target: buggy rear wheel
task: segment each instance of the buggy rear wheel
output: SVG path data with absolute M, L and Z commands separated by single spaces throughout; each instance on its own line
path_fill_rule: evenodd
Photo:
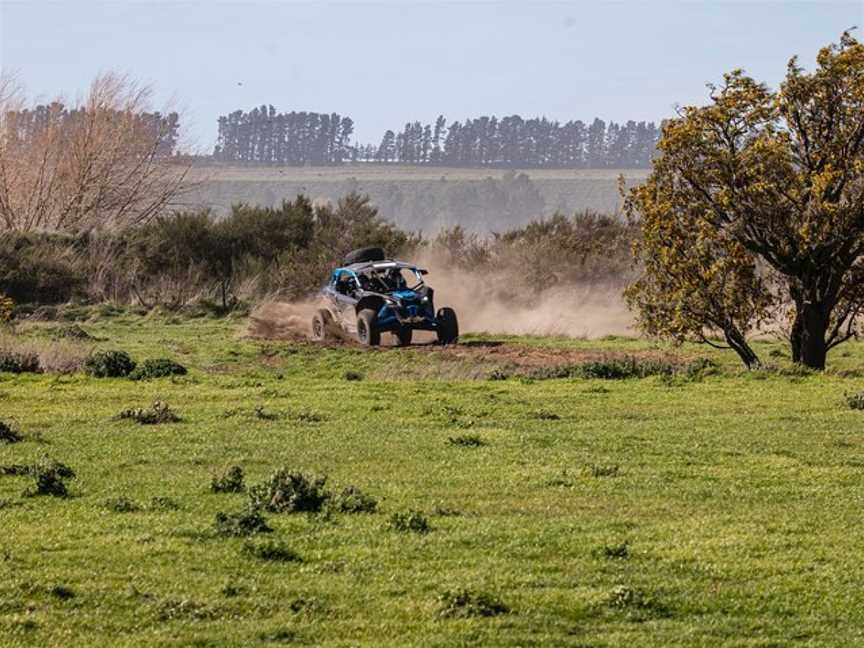
M 333 325 L 333 318 L 331 313 L 325 309 L 319 309 L 313 318 L 312 323 L 312 339 L 318 341 L 326 341 L 328 338 Z
M 371 309 L 364 309 L 359 312 L 357 320 L 357 336 L 359 341 L 363 344 L 369 346 L 378 346 L 380 343 L 380 332 L 377 325 L 377 312 Z
M 459 332 L 458 320 L 455 312 L 452 308 L 444 307 L 439 310 L 436 317 L 437 331 L 437 335 L 439 343 L 444 344 L 453 344 L 458 340 Z

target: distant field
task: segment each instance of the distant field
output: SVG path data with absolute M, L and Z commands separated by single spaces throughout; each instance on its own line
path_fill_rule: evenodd
M 102 348 L 127 349 L 137 360 L 168 356 L 189 367 L 189 375 L 134 383 L 130 379 L 0 373 L 0 418 L 17 422 L 25 440 L 0 446 L 0 466 L 29 464 L 46 453 L 76 470 L 69 498 L 21 497 L 34 480 L 11 473 L 0 478 L 0 646 L 502 646 L 661 647 L 852 646 L 864 643 L 862 492 L 864 488 L 864 412 L 848 409 L 843 394 L 860 390 L 864 344 L 852 343 L 835 352 L 833 372 L 821 376 L 791 371 L 782 345 L 757 341 L 758 352 L 787 370 L 742 372 L 731 353 L 711 353 L 719 368 L 619 380 L 556 377 L 542 368 L 608 352 L 663 357 L 671 350 L 637 339 L 576 340 L 557 338 L 478 336 L 452 351 L 420 348 L 371 351 L 242 338 L 243 320 L 123 314 L 115 310 L 80 322 Z M 250 538 L 222 537 L 213 525 L 217 512 L 241 512 L 249 500 L 247 493 L 210 493 L 211 474 L 231 463 L 243 466 L 249 486 L 261 482 L 280 466 L 327 475 L 333 493 L 353 484 L 379 502 L 375 513 L 264 513 L 273 532 Z M 123 409 L 148 405 L 161 398 L 183 418 L 175 424 L 143 425 L 114 418 Z M 414 510 L 431 527 L 426 534 L 397 523 L 392 516 Z M 29 326 L 24 336 L 46 342 L 62 325 L 49 322 Z M 705 348 L 688 347 L 674 351 L 680 363 L 706 353 Z M 536 374 L 517 376 L 511 363 L 527 363 Z
M 186 199 L 190 204 L 207 206 L 222 214 L 235 202 L 272 205 L 301 193 L 317 200 L 335 200 L 352 191 L 369 194 L 385 217 L 406 228 L 433 232 L 444 226 L 459 224 L 480 231 L 489 231 L 523 224 L 533 219 L 560 211 L 568 214 L 584 208 L 612 214 L 619 210 L 618 177 L 623 174 L 628 184 L 636 184 L 647 176 L 648 170 L 520 170 L 431 168 L 392 165 L 348 165 L 341 167 L 298 168 L 294 167 L 213 167 L 195 171 L 194 178 L 204 183 Z M 526 174 L 531 182 L 524 183 L 514 180 L 521 173 Z

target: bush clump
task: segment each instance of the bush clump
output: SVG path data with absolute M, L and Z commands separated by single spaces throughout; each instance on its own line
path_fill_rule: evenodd
M 136 502 L 124 496 L 118 496 L 120 497 L 106 499 L 103 503 L 103 506 L 106 510 L 117 513 L 128 513 L 140 511 L 142 507 Z
M 689 379 L 696 379 L 717 368 L 716 363 L 709 359 L 702 358 L 683 365 L 661 359 L 644 359 L 633 356 L 613 357 L 584 363 L 540 367 L 528 373 L 529 378 L 538 380 L 572 378 L 612 380 L 620 380 L 632 378 L 645 378 L 651 376 L 664 376 L 681 375 Z
M 150 408 L 131 408 L 121 411 L 116 417 L 121 420 L 126 419 L 133 420 L 140 424 L 147 425 L 152 425 L 179 422 L 181 419 L 165 402 L 156 400 Z
M 864 391 L 849 394 L 845 394 L 845 398 L 847 405 L 850 409 L 857 410 L 864 410 Z
M 445 592 L 439 598 L 440 607 L 438 613 L 439 617 L 450 618 L 490 617 L 509 613 L 511 609 L 499 599 L 489 593 L 462 588 Z
M 377 500 L 370 496 L 362 492 L 359 488 L 349 485 L 338 494 L 332 501 L 333 509 L 341 513 L 374 513 L 377 508 Z
M 619 584 L 608 594 L 605 601 L 607 606 L 616 609 L 626 612 L 628 616 L 634 620 L 642 620 L 648 617 L 663 617 L 669 615 L 669 609 L 660 600 L 641 589 Z
M 360 372 L 352 370 L 347 370 L 344 375 L 344 379 L 347 381 L 362 381 L 364 378 L 364 374 Z
M 610 544 L 604 545 L 594 552 L 596 556 L 611 560 L 625 560 L 630 558 L 630 548 L 628 540 L 617 544 Z
M 486 442 L 479 436 L 475 434 L 467 434 L 448 438 L 447 444 L 464 447 L 480 447 L 486 445 Z
M 269 533 L 273 530 L 258 510 L 252 509 L 248 509 L 243 511 L 233 513 L 217 512 L 215 519 L 215 527 L 217 534 L 225 536 L 243 537 L 261 533 Z
M 15 351 L 7 349 L 0 349 L 0 372 L 17 373 L 40 373 L 40 367 L 39 357 L 37 353 L 30 351 Z
M 178 510 L 181 508 L 179 503 L 170 497 L 160 496 L 152 496 L 148 509 L 154 511 L 171 511 Z
M 427 518 L 420 512 L 412 510 L 405 512 L 397 512 L 392 514 L 388 522 L 389 528 L 395 531 L 402 532 L 411 532 L 421 534 L 426 534 L 432 530 Z
M 606 465 L 594 464 L 589 467 L 591 476 L 596 478 L 609 477 L 617 477 L 619 474 L 619 466 L 616 464 L 610 464 Z
M 137 367 L 129 374 L 129 378 L 133 380 L 144 380 L 181 375 L 186 375 L 188 372 L 186 368 L 170 359 L 164 358 L 147 360 Z
M 251 488 L 249 492 L 251 504 L 255 508 L 277 513 L 310 512 L 320 512 L 330 495 L 325 489 L 326 477 L 317 477 L 285 468 L 281 468 L 272 474 L 268 480 Z
M 25 490 L 23 495 L 27 497 L 42 496 L 67 497 L 68 491 L 66 480 L 75 478 L 75 473 L 70 467 L 44 456 L 37 464 L 27 467 L 27 472 L 34 480 L 34 485 Z
M 16 426 L 12 424 L 0 420 L 0 443 L 10 444 L 19 442 L 23 440 L 21 435 Z
M 136 364 L 125 351 L 103 351 L 94 353 L 85 360 L 84 365 L 84 371 L 89 375 L 98 378 L 103 378 L 124 377 L 128 376 L 135 370 Z
M 260 560 L 282 562 L 302 562 L 302 557 L 284 543 L 280 541 L 267 540 L 259 542 L 247 541 L 243 545 L 242 553 L 246 556 Z
M 244 480 L 244 472 L 241 466 L 237 465 L 233 465 L 228 467 L 220 472 L 213 475 L 211 481 L 211 491 L 215 493 L 234 493 L 241 492 L 245 489 Z

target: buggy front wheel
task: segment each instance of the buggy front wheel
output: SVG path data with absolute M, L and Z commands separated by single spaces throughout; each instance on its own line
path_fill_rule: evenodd
M 363 309 L 358 313 L 357 322 L 357 336 L 359 341 L 363 344 L 369 346 L 378 346 L 380 343 L 380 332 L 377 325 L 377 312 L 371 309 Z

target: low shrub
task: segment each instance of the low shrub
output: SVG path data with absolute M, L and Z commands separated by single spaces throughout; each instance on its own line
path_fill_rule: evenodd
M 302 557 L 281 541 L 266 540 L 257 542 L 250 541 L 246 541 L 243 546 L 242 553 L 247 556 L 260 560 L 268 561 L 287 562 L 302 562 Z
M 180 620 L 188 620 L 199 621 L 215 619 L 218 615 L 218 611 L 212 607 L 200 602 L 189 599 L 167 599 L 160 602 L 156 607 L 155 611 L 156 617 L 160 622 L 164 622 Z
M 532 412 L 530 416 L 535 419 L 539 420 L 554 421 L 561 419 L 560 415 L 546 410 L 537 410 L 539 411 Z
M 40 373 L 40 366 L 38 354 L 33 351 L 18 351 L 0 348 L 0 372 L 17 373 Z
M 181 375 L 185 375 L 188 373 L 187 368 L 167 358 L 146 360 L 129 373 L 129 378 L 133 380 L 144 380 Z
M 333 509 L 341 513 L 374 513 L 377 508 L 377 500 L 370 496 L 364 493 L 358 488 L 354 486 L 348 486 L 339 493 L 332 501 Z
M 578 371 L 578 365 L 555 365 L 549 366 L 539 367 L 530 371 L 526 377 L 532 380 L 540 380 L 561 379 L 570 378 L 576 376 Z
M 432 515 L 444 517 L 453 517 L 463 515 L 460 511 L 452 508 L 442 503 L 438 503 L 434 505 L 432 511 Z
M 29 475 L 32 467 L 25 464 L 5 464 L 0 466 L 0 476 L 20 476 Z
M 88 375 L 99 378 L 103 378 L 124 377 L 128 376 L 135 370 L 136 364 L 125 351 L 104 351 L 97 352 L 88 357 L 84 363 L 84 370 Z
M 47 457 L 43 457 L 39 462 L 27 468 L 27 472 L 34 480 L 34 485 L 24 491 L 23 495 L 27 497 L 41 496 L 67 497 L 68 491 L 65 480 L 76 478 L 73 470 L 64 464 L 55 461 Z
M 61 584 L 56 584 L 50 588 L 49 593 L 56 598 L 63 600 L 68 600 L 74 598 L 76 594 L 72 588 L 68 586 Z
M 257 509 L 248 509 L 234 513 L 217 512 L 215 519 L 215 527 L 217 534 L 225 536 L 243 537 L 261 533 L 267 533 L 272 532 L 272 528 L 268 525 L 266 520 Z
M 634 620 L 642 620 L 649 617 L 662 617 L 670 615 L 667 606 L 654 596 L 643 590 L 625 585 L 617 585 L 606 597 L 605 604 L 609 607 L 626 612 L 628 617 Z
M 466 447 L 478 447 L 486 445 L 486 443 L 482 438 L 475 434 L 467 434 L 448 438 L 447 443 L 451 445 Z
M 307 410 L 296 412 L 292 417 L 296 421 L 302 423 L 317 423 L 322 422 L 326 419 L 324 416 L 315 412 Z
M 4 443 L 9 444 L 20 442 L 24 439 L 15 425 L 4 421 L 0 419 L 0 444 Z
M 439 598 L 440 605 L 438 615 L 444 618 L 490 617 L 510 613 L 509 607 L 496 597 L 490 593 L 463 588 L 444 592 Z
M 590 466 L 590 473 L 594 478 L 609 477 L 617 477 L 619 473 L 619 466 L 615 463 L 610 465 L 594 465 Z
M 844 395 L 845 397 L 846 403 L 849 408 L 855 410 L 864 410 L 864 391 Z
M 409 532 L 421 534 L 426 534 L 432 530 L 427 519 L 421 512 L 410 510 L 406 512 L 397 512 L 392 514 L 388 521 L 388 525 L 391 530 L 404 533 Z
M 281 414 L 275 412 L 267 411 L 264 406 L 256 406 L 253 411 L 255 417 L 260 420 L 273 421 L 281 419 Z
M 310 512 L 319 512 L 330 496 L 325 489 L 326 477 L 317 477 L 285 468 L 281 468 L 272 474 L 268 480 L 249 489 L 250 500 L 253 507 L 277 513 Z
M 681 375 L 691 379 L 696 379 L 715 369 L 717 365 L 713 360 L 701 358 L 685 364 L 681 364 L 659 359 L 645 359 L 634 356 L 612 357 L 586 363 L 539 367 L 529 372 L 526 377 L 537 380 L 575 378 L 613 380 L 659 376 Z
M 241 466 L 237 465 L 232 465 L 213 475 L 211 481 L 211 491 L 215 493 L 237 493 L 244 491 L 244 472 Z
M 670 363 L 657 360 L 641 360 L 632 356 L 621 358 L 614 358 L 581 364 L 576 371 L 579 377 L 591 379 L 605 379 L 610 380 L 633 378 L 642 378 L 654 375 L 671 374 L 676 371 L 676 366 Z
M 344 377 L 345 381 L 361 381 L 364 379 L 364 375 L 360 372 L 350 370 L 345 372 Z
M 120 497 L 106 499 L 103 503 L 103 508 L 109 511 L 117 513 L 127 513 L 140 511 L 142 508 L 138 503 L 124 496 L 118 496 Z
M 622 560 L 630 558 L 629 544 L 628 540 L 618 544 L 604 545 L 595 551 L 595 555 L 606 559 L 615 560 L 615 559 Z
M 155 496 L 151 498 L 148 508 L 153 511 L 171 511 L 181 509 L 180 504 L 171 498 L 163 496 Z
M 122 411 L 115 417 L 121 420 L 129 419 L 143 425 L 152 425 L 179 422 L 181 419 L 165 402 L 156 400 L 150 408 L 130 408 Z

